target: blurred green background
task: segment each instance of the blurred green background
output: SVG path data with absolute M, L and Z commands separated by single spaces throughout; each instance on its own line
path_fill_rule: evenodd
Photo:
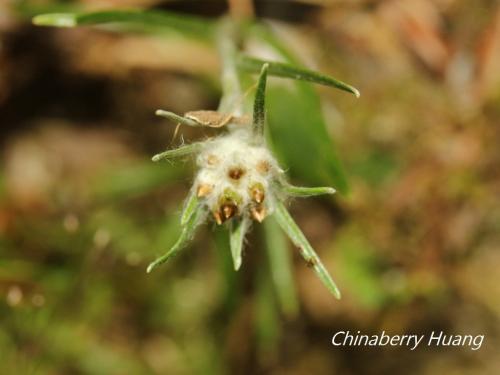
M 149 156 L 173 145 L 174 125 L 153 116 L 158 107 L 180 113 L 193 109 L 215 109 L 221 92 L 218 83 L 219 60 L 213 49 L 201 42 L 181 37 L 162 38 L 141 33 L 122 34 L 105 28 L 52 29 L 31 26 L 29 17 L 39 12 L 76 6 L 91 10 L 131 6 L 171 10 L 214 18 L 226 12 L 224 1 L 90 0 L 73 1 L 6 1 L 0 2 L 0 145 L 0 374 L 500 374 L 500 285 L 497 274 L 500 261 L 500 6 L 497 1 L 421 0 L 356 1 L 328 0 L 255 2 L 257 15 L 266 18 L 305 64 L 354 84 L 362 93 L 360 100 L 339 91 L 316 86 L 328 128 L 350 184 L 349 195 L 293 201 L 292 213 L 343 291 L 343 299 L 336 302 L 292 247 L 294 279 L 298 295 L 298 314 L 285 314 L 279 307 L 263 245 L 264 230 L 256 225 L 248 242 L 241 271 L 233 273 L 224 235 L 211 224 L 205 226 L 182 255 L 150 275 L 144 273 L 148 263 L 174 243 L 179 233 L 178 216 L 193 175 L 192 162 L 153 164 Z M 330 339 L 337 330 L 429 334 L 432 330 L 486 336 L 482 349 L 459 348 L 333 347 Z M 303 139 L 285 131 L 294 125 L 287 106 L 275 103 L 273 116 L 281 118 L 281 131 L 300 164 Z M 208 137 L 207 130 L 181 128 L 185 141 Z M 311 185 L 311 178 L 299 168 L 292 182 Z

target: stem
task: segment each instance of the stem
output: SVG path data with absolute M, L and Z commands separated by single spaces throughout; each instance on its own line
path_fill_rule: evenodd
M 239 103 L 242 96 L 242 91 L 236 65 L 236 61 L 237 51 L 236 42 L 238 31 L 235 23 L 231 19 L 227 18 L 222 20 L 218 29 L 217 38 L 217 45 L 220 57 L 222 61 L 222 72 L 221 77 L 223 94 L 217 111 L 224 113 L 230 113 L 237 116 L 241 116 L 243 111 Z
M 264 132 L 265 120 L 265 103 L 266 85 L 268 64 L 266 62 L 262 67 L 259 78 L 257 89 L 254 102 L 253 123 L 253 130 L 255 135 L 259 137 L 263 137 Z
M 233 19 L 237 20 L 248 19 L 253 18 L 255 13 L 254 9 L 254 5 L 252 0 L 228 0 L 229 9 L 229 13 Z

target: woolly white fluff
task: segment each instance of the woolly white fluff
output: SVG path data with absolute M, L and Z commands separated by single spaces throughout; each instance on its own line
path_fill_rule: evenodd
M 221 201 L 228 191 L 239 198 L 238 207 L 240 213 L 245 214 L 253 203 L 251 193 L 252 187 L 261 186 L 265 195 L 264 204 L 267 214 L 271 214 L 274 208 L 274 198 L 270 188 L 273 182 L 282 171 L 279 167 L 275 159 L 263 143 L 255 144 L 253 135 L 246 129 L 233 131 L 218 138 L 206 142 L 197 159 L 199 170 L 195 180 L 195 187 L 205 186 L 210 188 L 210 192 L 204 197 L 205 203 L 212 212 L 216 210 Z M 235 172 L 238 178 L 234 177 Z

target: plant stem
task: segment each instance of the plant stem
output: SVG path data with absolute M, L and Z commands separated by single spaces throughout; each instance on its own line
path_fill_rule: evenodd
M 266 62 L 262 67 L 259 78 L 256 95 L 255 96 L 253 112 L 253 130 L 255 135 L 260 138 L 264 136 L 265 116 L 265 99 L 266 89 L 267 73 L 268 65 Z
M 235 20 L 249 19 L 254 17 L 255 12 L 254 9 L 254 5 L 252 0 L 228 0 L 229 9 L 229 13 L 231 17 Z
M 229 18 L 221 19 L 217 34 L 217 45 L 222 64 L 222 70 L 221 77 L 223 94 L 217 111 L 224 113 L 230 113 L 237 116 L 243 115 L 241 105 L 238 105 L 242 96 L 242 91 L 237 69 L 236 64 L 237 49 L 236 44 L 238 32 L 237 25 Z

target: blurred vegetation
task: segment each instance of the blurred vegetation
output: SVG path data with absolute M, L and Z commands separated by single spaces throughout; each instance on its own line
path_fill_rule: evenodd
M 181 113 L 195 109 L 214 109 L 219 99 L 218 58 L 206 41 L 174 33 L 130 27 L 128 34 L 116 33 L 117 27 L 65 29 L 38 28 L 30 25 L 30 17 L 41 12 L 80 9 L 92 10 L 136 6 L 214 18 L 226 12 L 225 2 L 133 0 L 85 0 L 70 2 L 34 1 L 0 2 L 0 113 L 1 135 L 0 206 L 0 372 L 11 374 L 180 374 L 203 373 L 335 374 L 437 373 L 496 374 L 500 368 L 500 289 L 496 272 L 500 262 L 500 150 L 498 146 L 500 110 L 500 6 L 494 1 L 430 0 L 256 2 L 256 10 L 304 64 L 352 83 L 363 93 L 359 100 L 329 89 L 272 79 L 269 120 L 272 141 L 298 184 L 330 183 L 338 162 L 326 154 L 341 158 L 350 186 L 349 195 L 292 202 L 292 212 L 344 293 L 342 301 L 333 300 L 293 248 L 274 235 L 277 226 L 272 220 L 252 231 L 241 271 L 233 272 L 225 233 L 209 226 L 198 233 L 194 244 L 179 257 L 153 274 L 145 274 L 146 265 L 174 242 L 179 233 L 178 215 L 193 174 L 191 163 L 154 165 L 149 156 L 181 141 L 173 139 L 174 125 L 153 116 L 158 107 Z M 401 333 L 427 333 L 433 330 L 487 335 L 482 349 L 421 347 L 415 353 L 403 348 L 333 348 L 329 341 L 336 330 Z M 323 145 L 315 150 L 305 124 L 316 130 L 318 121 L 325 121 L 337 149 Z M 188 141 L 210 136 L 210 131 L 182 128 L 182 137 Z M 271 285 L 281 282 L 297 285 L 297 299 L 285 288 L 276 293 Z M 293 262 L 293 276 L 273 265 Z M 300 101 L 300 90 L 312 91 L 311 101 Z M 271 239 L 275 252 L 266 252 L 263 238 Z M 298 95 L 285 99 L 285 89 Z M 315 112 L 321 106 L 325 119 Z

